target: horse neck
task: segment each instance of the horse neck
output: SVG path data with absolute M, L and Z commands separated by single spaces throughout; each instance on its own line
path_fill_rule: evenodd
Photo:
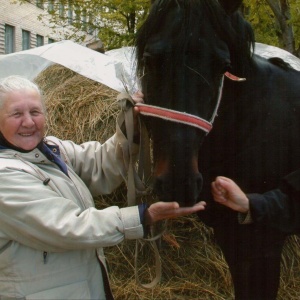
M 249 70 L 247 82 L 240 83 L 225 81 L 222 102 L 212 130 L 205 140 L 200 151 L 201 168 L 206 181 L 210 182 L 215 176 L 222 175 L 237 179 L 251 192 L 262 192 L 276 187 L 279 182 L 280 178 L 293 171 L 296 166 L 300 167 L 300 156 L 297 152 L 300 147 L 300 140 L 298 134 L 300 128 L 299 119 L 293 109 L 291 101 L 295 89 L 300 95 L 300 87 L 290 85 L 291 78 L 299 82 L 296 72 L 286 72 L 271 65 L 266 61 L 256 66 Z M 279 78 L 282 85 L 288 88 L 284 94 L 285 89 L 281 90 L 275 84 Z M 274 83 L 272 80 L 277 77 Z M 206 160 L 201 160 L 202 156 Z

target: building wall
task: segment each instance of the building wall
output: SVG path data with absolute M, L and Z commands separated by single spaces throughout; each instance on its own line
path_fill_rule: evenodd
M 64 34 L 67 29 L 56 29 L 56 33 L 53 33 L 52 29 L 44 25 L 44 23 L 37 18 L 43 14 L 47 22 L 47 11 L 46 6 L 44 10 L 39 8 L 35 5 L 35 1 L 30 2 L 26 2 L 23 4 L 17 4 L 11 3 L 11 0 L 0 0 L 0 54 L 5 54 L 5 26 L 6 24 L 14 27 L 15 36 L 14 37 L 14 52 L 22 51 L 22 30 L 30 31 L 30 47 L 32 48 L 36 47 L 36 36 L 40 35 L 44 37 L 44 45 L 49 44 L 49 38 L 55 41 L 59 41 L 64 39 Z M 85 45 L 88 42 L 92 42 L 96 39 L 91 35 L 86 35 L 86 41 L 81 44 Z
M 4 54 L 5 52 L 5 25 L 2 21 L 1 10 L 0 11 L 0 54 Z M 0 0 L 0 1 L 4 1 L 2 0 Z

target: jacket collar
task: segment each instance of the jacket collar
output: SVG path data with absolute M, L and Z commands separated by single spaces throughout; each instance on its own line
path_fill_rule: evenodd
M 60 155 L 59 147 L 55 145 L 47 145 L 44 141 L 42 139 L 35 149 L 40 150 L 49 160 L 53 162 L 67 175 L 68 175 L 68 171 L 66 165 L 61 158 Z M 34 150 L 34 149 L 30 150 L 25 150 L 21 148 L 15 146 L 8 142 L 5 138 L 1 132 L 0 133 L 0 151 L 3 150 L 9 150 L 9 149 L 17 151 L 23 153 L 29 153 Z

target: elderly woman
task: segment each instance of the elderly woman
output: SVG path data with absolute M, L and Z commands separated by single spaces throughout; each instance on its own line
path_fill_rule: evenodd
M 78 145 L 70 141 L 63 141 L 53 137 L 44 137 L 45 123 L 45 109 L 39 88 L 29 80 L 16 76 L 11 76 L 0 81 L 0 264 L 0 299 L 112 299 L 107 276 L 102 248 L 118 244 L 125 239 L 138 239 L 144 236 L 144 226 L 166 218 L 171 218 L 196 212 L 205 208 L 204 201 L 191 208 L 179 208 L 177 203 L 166 203 L 160 202 L 153 204 L 148 208 L 144 205 L 122 208 L 114 206 L 99 211 L 94 207 L 93 196 L 110 193 L 122 182 L 125 169 L 120 144 L 124 136 L 119 131 L 103 144 L 96 142 L 88 142 Z

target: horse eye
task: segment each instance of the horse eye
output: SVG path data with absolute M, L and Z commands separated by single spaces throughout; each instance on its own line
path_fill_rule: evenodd
M 222 70 L 223 72 L 224 73 L 228 71 L 231 71 L 232 69 L 232 67 L 231 62 L 226 62 L 223 66 Z

